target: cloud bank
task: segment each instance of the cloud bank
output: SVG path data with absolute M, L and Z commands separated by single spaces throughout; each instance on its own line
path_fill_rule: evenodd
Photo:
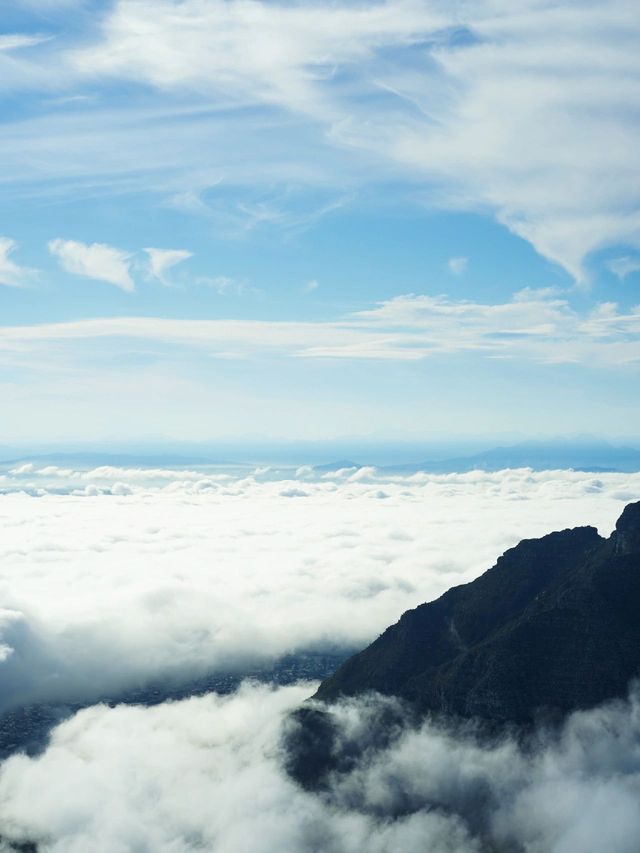
M 86 471 L 27 465 L 7 472 L 0 481 L 1 577 L 0 583 L 1 709 L 39 701 L 92 701 L 155 681 L 184 684 L 207 673 L 251 668 L 303 650 L 352 649 L 366 645 L 405 610 L 473 578 L 492 565 L 499 554 L 523 538 L 542 535 L 554 529 L 592 523 L 608 534 L 620 512 L 622 503 L 640 497 L 640 475 L 515 471 L 382 478 L 373 468 L 343 470 L 319 479 L 302 472 L 299 479 L 272 480 L 267 471 L 240 477 L 219 472 L 102 468 Z
M 387 700 L 370 697 L 338 706 L 332 711 L 341 738 L 360 754 L 350 770 L 333 778 L 324 793 L 306 793 L 289 779 L 283 769 L 282 737 L 286 715 L 309 695 L 312 684 L 276 689 L 245 684 L 234 696 L 210 696 L 147 708 L 94 706 L 55 729 L 48 749 L 38 758 L 15 756 L 0 766 L 0 826 L 6 839 L 39 842 L 41 853 L 111 853 L 139 849 L 163 853 L 187 853 L 204 849 L 224 853 L 379 853 L 425 849 L 433 853 L 484 853 L 492 849 L 548 853 L 601 852 L 636 853 L 640 829 L 637 800 L 640 789 L 640 704 L 635 690 L 629 700 L 572 716 L 558 733 L 540 731 L 523 746 L 507 734 L 487 742 L 471 725 L 457 727 L 427 722 L 417 728 L 405 720 L 391 744 L 381 749 L 362 749 L 383 714 L 390 710 L 402 721 L 402 711 Z
M 267 468 L 242 476 L 219 470 L 136 469 L 107 466 L 86 470 L 25 462 L 0 474 L 0 566 L 0 671 L 3 711 L 30 702 L 92 702 L 150 682 L 182 684 L 206 672 L 248 668 L 303 649 L 363 646 L 407 609 L 479 574 L 517 540 L 589 522 L 608 535 L 625 502 L 640 498 L 640 475 L 525 470 L 439 475 L 383 476 L 373 468 L 345 468 L 320 474 L 303 467 L 295 479 L 280 479 Z M 172 853 L 210 849 L 220 853 L 391 853 L 424 848 L 434 853 L 483 853 L 497 849 L 528 853 L 635 852 L 640 834 L 640 701 L 634 689 L 629 700 L 573 716 L 559 732 L 540 730 L 522 743 L 508 734 L 487 740 L 473 725 L 416 724 L 396 702 L 370 697 L 347 701 L 332 710 L 339 748 L 353 759 L 319 794 L 302 790 L 286 773 L 293 724 L 289 716 L 316 688 L 310 683 L 281 688 L 246 683 L 230 696 L 210 695 L 151 706 L 94 704 L 55 728 L 44 751 L 33 757 L 15 753 L 0 766 L 0 852 L 10 853 L 9 843 L 38 842 L 39 853 L 123 853 L 137 848 Z M 381 720 L 394 718 L 393 737 L 381 744 L 375 735 Z

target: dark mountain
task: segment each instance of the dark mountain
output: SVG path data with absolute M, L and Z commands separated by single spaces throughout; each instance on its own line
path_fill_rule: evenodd
M 326 702 L 372 690 L 404 699 L 420 713 L 432 712 L 504 722 L 524 723 L 532 721 L 541 713 L 563 713 L 592 706 L 625 693 L 630 679 L 640 673 L 640 502 L 627 505 L 610 539 L 603 539 L 592 526 L 552 533 L 538 540 L 525 540 L 499 558 L 496 565 L 472 583 L 453 588 L 437 600 L 407 612 L 366 649 L 350 659 L 321 684 L 315 698 Z

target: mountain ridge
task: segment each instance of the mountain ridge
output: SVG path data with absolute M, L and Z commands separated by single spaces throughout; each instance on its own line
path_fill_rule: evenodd
M 433 712 L 505 722 L 528 723 L 541 713 L 562 713 L 591 706 L 623 694 L 630 679 L 640 671 L 640 621 L 634 615 L 640 611 L 640 502 L 626 506 L 610 539 L 603 539 L 594 527 L 580 527 L 551 533 L 539 539 L 524 540 L 501 556 L 493 567 L 471 583 L 449 589 L 443 596 L 407 612 L 366 649 L 346 661 L 333 675 L 323 681 L 314 697 L 325 702 L 372 691 L 406 700 L 422 713 Z

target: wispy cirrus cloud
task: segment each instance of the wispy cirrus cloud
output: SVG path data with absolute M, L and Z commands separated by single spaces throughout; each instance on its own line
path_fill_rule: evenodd
M 13 240 L 7 237 L 0 236 L 0 285 L 4 285 L 12 287 L 22 287 L 34 278 L 35 271 L 26 267 L 19 265 L 10 257 L 17 247 L 17 243 Z
M 450 272 L 457 276 L 463 275 L 466 270 L 468 266 L 468 258 L 459 256 L 459 257 L 451 257 L 447 263 L 447 266 Z
M 17 33 L 13 34 L 8 34 L 0 35 L 0 51 L 12 51 L 36 46 L 49 40 L 49 36 L 30 35 L 24 34 Z
M 132 253 L 106 244 L 98 243 L 87 244 L 73 240 L 65 240 L 57 238 L 49 241 L 48 246 L 50 253 L 57 258 L 64 270 L 74 275 L 104 282 L 111 284 L 127 292 L 134 292 L 135 284 L 131 274 Z
M 164 284 L 168 284 L 168 274 L 171 269 L 192 257 L 193 253 L 187 250 L 182 250 L 151 248 L 144 248 L 149 260 L 148 264 L 150 275 Z
M 594 309 L 579 313 L 567 300 L 550 291 L 524 290 L 505 302 L 495 304 L 452 299 L 444 296 L 405 295 L 382 302 L 374 307 L 331 321 L 282 321 L 219 319 L 174 319 L 150 317 L 100 318 L 40 325 L 0 327 L 0 346 L 5 352 L 25 347 L 44 349 L 53 342 L 65 342 L 71 350 L 86 341 L 115 338 L 155 342 L 203 351 L 213 356 L 257 356 L 265 353 L 292 358 L 414 361 L 446 354 L 473 353 L 492 359 L 516 359 L 546 363 L 573 363 L 591 367 L 598 365 L 616 367 L 640 363 L 640 305 L 625 312 L 614 303 L 599 303 Z M 223 279 L 222 292 L 228 283 Z
M 471 7 L 394 2 L 327 9 L 313 5 L 285 7 L 257 4 L 249 11 L 239 4 L 184 2 L 177 17 L 173 3 L 153 4 L 154 39 L 145 46 L 141 40 L 151 19 L 149 3 L 121 0 L 104 27 L 102 41 L 73 58 L 85 73 L 134 77 L 157 87 L 210 87 L 230 93 L 241 102 L 277 104 L 323 121 L 334 144 L 372 151 L 438 185 L 431 201 L 453 207 L 490 209 L 498 219 L 580 280 L 584 277 L 584 259 L 589 253 L 616 242 L 640 244 L 639 189 L 635 155 L 640 128 L 636 116 L 626 108 L 632 78 L 640 73 L 640 64 L 634 42 L 635 4 L 619 0 L 606 9 L 582 2 L 571 7 L 529 1 L 515 11 L 511 3 L 481 3 Z M 248 42 L 254 45 L 251 63 L 235 61 Z M 381 57 L 381 50 L 398 47 L 393 60 Z M 211 37 L 220 49 L 210 51 Z
M 450 23 L 450 14 L 439 10 L 436 4 L 425 4 L 409 0 L 390 0 L 380 3 L 322 5 L 308 2 L 298 5 L 230 2 L 188 0 L 178 5 L 170 0 L 120 0 L 103 20 L 100 36 L 92 45 L 69 53 L 68 62 L 82 75 L 99 78 L 103 76 L 133 78 L 162 89 L 189 88 L 205 90 L 230 104 L 270 104 L 319 118 L 340 118 L 330 95 L 323 96 L 323 86 L 341 66 L 358 66 L 373 58 L 378 49 L 415 43 Z
M 636 272 L 640 271 L 640 257 L 627 255 L 614 258 L 607 262 L 607 267 L 621 280 Z
M 390 0 L 380 3 L 334 5 L 224 2 L 121 0 L 106 10 L 92 33 L 44 53 L 22 70 L 32 85 L 105 93 L 115 80 L 138 84 L 143 102 L 131 107 L 109 96 L 90 113 L 44 116 L 46 144 L 60 155 L 50 159 L 46 177 L 77 187 L 81 174 L 104 183 L 105 191 L 122 191 L 123 186 L 166 191 L 168 196 L 197 199 L 201 190 L 219 181 L 246 187 L 250 221 L 263 222 L 249 186 L 359 186 L 397 179 L 418 185 L 428 206 L 489 213 L 580 282 L 587 279 L 590 255 L 611 246 L 640 247 L 640 191 L 636 154 L 640 129 L 637 113 L 630 109 L 640 68 L 636 41 L 637 11 L 632 0 L 614 0 L 605 8 L 585 1 L 573 4 L 526 2 L 516 8 L 505 0 L 472 4 Z M 13 181 L 35 179 L 45 151 L 32 122 L 9 124 L 6 148 L 0 154 Z M 163 129 L 162 151 L 148 144 L 148 113 L 154 111 Z M 181 98 L 182 116 L 176 114 L 175 97 Z

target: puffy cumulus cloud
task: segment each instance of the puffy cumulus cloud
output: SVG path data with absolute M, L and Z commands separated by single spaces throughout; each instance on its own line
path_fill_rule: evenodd
M 54 239 L 48 242 L 49 252 L 56 257 L 64 269 L 71 274 L 101 281 L 111 284 L 127 292 L 135 291 L 135 285 L 130 273 L 131 253 L 109 245 L 98 243 L 86 244 L 78 241 L 58 239 Z
M 304 792 L 285 774 L 282 733 L 291 725 L 285 718 L 312 691 L 312 684 L 276 689 L 246 685 L 229 697 L 208 696 L 149 708 L 96 706 L 83 711 L 54 730 L 47 750 L 38 757 L 14 756 L 0 767 L 0 826 L 5 837 L 13 842 L 37 841 L 40 853 L 109 853 L 137 849 L 166 853 L 186 853 L 203 849 L 226 853 L 389 853 L 423 849 L 435 853 L 485 853 L 489 850 L 526 851 L 530 853 L 600 853 L 604 850 L 636 853 L 640 836 L 640 815 L 636 806 L 640 789 L 640 704 L 635 691 L 629 700 L 571 716 L 559 731 L 536 733 L 523 745 L 507 734 L 487 740 L 472 726 L 403 722 L 402 710 L 388 700 L 370 697 L 336 706 L 332 712 L 339 742 L 352 749 L 350 768 L 334 775 L 323 793 Z M 390 744 L 373 746 L 372 729 L 390 714 L 399 722 Z
M 494 563 L 498 555 L 523 538 L 541 536 L 550 530 L 591 523 L 608 535 L 625 502 L 640 498 L 640 474 L 591 474 L 567 471 L 533 473 L 530 469 L 443 475 L 385 476 L 371 468 L 338 472 L 328 479 L 302 471 L 300 480 L 189 471 L 147 471 L 108 467 L 58 476 L 49 470 L 50 481 L 25 465 L 6 475 L 0 496 L 1 644 L 5 649 L 0 669 L 3 687 L 0 705 L 3 709 L 37 701 L 90 701 L 150 682 L 185 683 L 206 673 L 245 669 L 303 650 L 350 649 L 365 645 L 409 608 L 435 597 L 453 585 L 471 580 Z

